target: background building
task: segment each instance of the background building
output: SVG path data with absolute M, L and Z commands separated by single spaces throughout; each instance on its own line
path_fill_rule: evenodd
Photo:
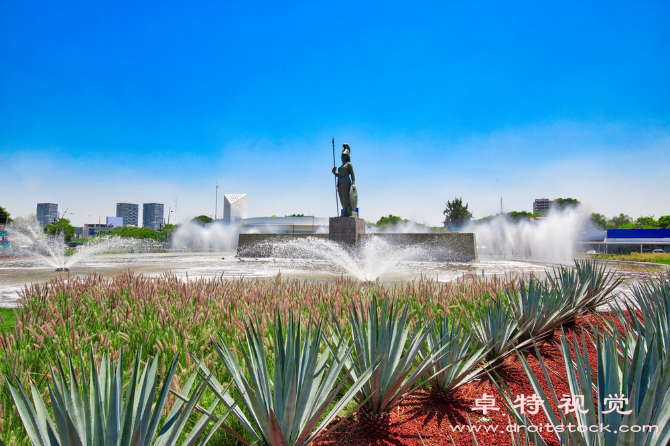
M 58 204 L 48 203 L 38 203 L 37 205 L 36 214 L 37 220 L 41 226 L 45 226 L 50 223 L 53 223 L 58 220 L 59 216 L 58 211 Z
M 629 254 L 632 252 L 652 252 L 655 250 L 662 250 L 667 253 L 670 253 L 670 229 L 608 229 L 606 238 L 597 251 L 612 254 Z
M 533 204 L 533 213 L 550 210 L 554 202 L 546 198 L 542 198 L 540 199 L 535 199 L 534 203 Z
M 159 203 L 143 203 L 143 227 L 149 228 L 153 230 L 159 230 L 162 226 L 164 218 L 164 205 Z
M 126 203 L 117 203 L 116 212 L 116 217 L 123 217 L 123 226 L 138 226 L 138 204 Z
M 224 194 L 224 221 L 231 223 L 240 223 L 242 219 L 247 218 L 247 194 Z
M 106 224 L 109 226 L 115 227 L 119 227 L 124 226 L 123 223 L 123 218 L 121 217 L 108 217 L 110 216 L 106 217 Z

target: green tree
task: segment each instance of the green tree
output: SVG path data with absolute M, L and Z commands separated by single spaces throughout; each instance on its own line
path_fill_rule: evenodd
M 304 217 L 304 214 L 292 214 L 290 215 L 285 215 L 285 217 Z
M 393 214 L 389 214 L 387 217 L 383 216 L 377 221 L 376 226 L 379 226 L 384 227 L 390 225 L 395 225 L 399 223 L 406 223 L 410 221 L 406 219 L 402 219 L 401 217 L 392 215 Z
M 530 218 L 532 218 L 536 217 L 536 215 L 532 213 L 525 211 L 512 211 L 505 214 L 511 220 L 515 222 L 522 220 L 530 220 Z
M 45 226 L 45 231 L 48 235 L 55 236 L 63 234 L 64 240 L 65 243 L 69 243 L 74 237 L 76 231 L 74 227 L 70 224 L 70 220 L 64 218 L 60 218 L 55 224 L 49 224 Z
M 564 209 L 570 207 L 575 207 L 581 204 L 579 200 L 571 198 L 558 198 L 554 200 L 554 206 L 559 209 Z
M 443 213 L 445 216 L 444 226 L 448 227 L 450 230 L 454 228 L 461 228 L 467 224 L 472 218 L 472 213 L 468 211 L 468 202 L 464 206 L 462 202 L 462 198 L 456 198 L 452 201 L 448 201 L 447 206 Z
M 214 220 L 210 217 L 205 215 L 201 215 L 194 217 L 191 221 L 201 225 L 203 226 L 208 223 L 210 223 Z
M 171 224 L 165 224 L 162 229 L 162 233 L 164 234 L 166 238 L 169 238 L 173 232 L 177 229 L 179 225 Z
M 666 216 L 659 217 L 659 218 L 657 221 L 659 225 L 660 228 L 670 228 L 670 215 L 666 215 Z
M 496 218 L 496 215 L 488 215 L 490 216 L 486 216 L 480 219 L 475 220 L 475 223 L 485 223 Z
M 658 223 L 654 218 L 653 216 L 642 216 L 635 220 L 635 226 L 636 228 L 645 229 L 656 229 L 660 227 Z
M 632 224 L 633 222 L 632 217 L 622 213 L 618 216 L 614 217 L 608 221 L 608 229 L 626 229 L 621 226 Z
M 162 234 L 149 228 L 129 227 L 117 227 L 110 231 L 100 231 L 95 235 L 100 237 L 111 236 L 118 236 L 124 238 L 146 239 L 150 239 L 158 241 L 164 241 L 166 237 Z
M 0 206 L 0 220 L 0 221 L 5 219 L 3 218 L 6 218 L 6 223 L 10 223 L 13 221 L 10 217 L 10 213 L 4 207 Z M 2 214 L 4 214 L 4 217 L 1 215 Z
M 594 213 L 592 214 L 591 215 L 591 220 L 595 226 L 600 228 L 604 230 L 608 229 L 608 223 L 607 218 L 603 215 L 598 213 Z

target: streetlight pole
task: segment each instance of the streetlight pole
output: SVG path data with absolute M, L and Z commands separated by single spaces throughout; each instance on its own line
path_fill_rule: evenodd
M 218 182 L 215 182 L 216 186 L 215 193 L 215 210 L 214 219 L 215 221 L 217 217 L 218 207 Z

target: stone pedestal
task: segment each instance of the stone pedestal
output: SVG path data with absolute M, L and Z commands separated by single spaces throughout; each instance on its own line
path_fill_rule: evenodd
M 329 220 L 329 236 L 330 240 L 352 245 L 358 244 L 361 235 L 365 234 L 365 220 L 358 217 L 331 217 Z

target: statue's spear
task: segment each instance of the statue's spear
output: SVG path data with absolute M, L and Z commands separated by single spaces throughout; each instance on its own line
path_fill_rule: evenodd
M 335 188 L 336 208 L 336 217 L 340 216 L 339 215 L 339 203 L 337 197 L 337 192 L 338 194 L 337 187 L 337 176 L 335 176 Z M 333 153 L 333 157 L 334 169 L 336 168 L 335 153 L 334 136 L 332 139 Z

